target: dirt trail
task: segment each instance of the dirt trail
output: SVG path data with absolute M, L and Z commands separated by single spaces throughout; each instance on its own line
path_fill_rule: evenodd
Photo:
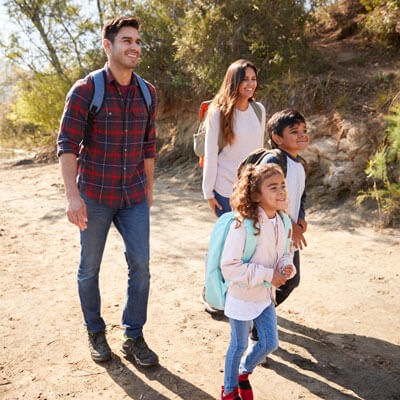
M 102 365 L 93 363 L 88 353 L 76 286 L 76 271 L 79 254 L 78 232 L 65 218 L 63 188 L 57 164 L 39 166 L 0 167 L 0 399 L 115 399 L 156 400 L 166 399 L 205 400 L 217 399 L 223 378 L 223 361 L 229 338 L 229 326 L 225 320 L 214 319 L 204 312 L 198 298 L 203 283 L 205 255 L 209 236 L 214 220 L 199 192 L 183 188 L 182 180 L 165 176 L 157 178 L 155 200 L 151 218 L 151 264 L 152 280 L 148 322 L 144 328 L 147 341 L 160 356 L 161 367 L 148 371 L 140 370 L 120 353 L 122 331 L 120 321 L 125 299 L 126 269 L 121 240 L 115 229 L 110 232 L 101 270 L 103 315 L 108 325 L 108 338 L 114 354 L 112 361 Z M 259 366 L 251 377 L 257 400 L 318 399 L 345 399 L 390 400 L 400 399 L 400 235 L 398 231 L 379 234 L 359 224 L 355 216 L 335 210 L 328 215 L 318 212 L 309 214 L 308 248 L 302 253 L 302 284 L 279 309 L 280 348 L 271 356 L 268 366 Z

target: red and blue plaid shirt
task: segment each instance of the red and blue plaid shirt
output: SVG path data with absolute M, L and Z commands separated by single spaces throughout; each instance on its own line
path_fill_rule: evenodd
M 128 207 L 141 202 L 146 198 L 147 191 L 144 164 L 144 158 L 155 158 L 155 115 L 157 99 L 156 92 L 153 86 L 147 83 L 152 97 L 149 134 L 145 142 L 144 138 L 148 119 L 146 105 L 135 78 L 132 74 L 131 86 L 125 100 L 122 90 L 106 63 L 106 94 L 104 103 L 102 108 L 95 118 L 88 145 L 83 147 L 80 144 L 83 138 L 87 119 L 89 106 L 93 93 L 93 84 L 91 78 L 87 77 L 76 82 L 67 95 L 65 108 L 61 121 L 57 143 L 59 156 L 65 153 L 72 153 L 78 155 L 78 170 L 77 181 L 79 190 L 100 203 L 113 208 L 121 208 Z

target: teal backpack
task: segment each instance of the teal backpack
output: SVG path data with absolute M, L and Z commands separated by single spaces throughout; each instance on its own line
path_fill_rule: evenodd
M 207 257 L 205 288 L 205 295 L 207 303 L 219 310 L 223 310 L 225 305 L 225 298 L 227 290 L 231 281 L 224 280 L 221 269 L 221 257 L 224 247 L 225 241 L 231 225 L 234 221 L 238 214 L 234 212 L 229 212 L 222 215 L 217 221 L 212 231 L 210 239 L 209 250 Z M 256 233 L 252 220 L 245 219 L 244 224 L 246 231 L 246 239 L 242 257 L 243 262 L 249 262 L 255 250 L 259 236 Z M 290 219 L 284 212 L 279 212 L 283 222 L 287 239 L 284 254 L 286 254 L 289 248 L 292 236 L 292 224 Z M 272 283 L 265 282 L 256 286 L 272 287 Z

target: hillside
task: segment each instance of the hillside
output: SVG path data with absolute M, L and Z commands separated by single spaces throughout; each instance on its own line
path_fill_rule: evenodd
M 288 75 L 278 84 L 261 82 L 266 88 L 259 94 L 258 99 L 263 102 L 269 115 L 278 110 L 288 106 L 297 108 L 305 114 L 311 135 L 311 144 L 308 151 L 302 154 L 310 164 L 309 187 L 312 196 L 330 202 L 354 196 L 361 189 L 367 187 L 367 179 L 364 172 L 368 160 L 375 152 L 385 133 L 384 115 L 388 113 L 391 106 L 400 100 L 400 55 L 396 47 L 382 46 L 364 36 L 359 25 L 365 17 L 365 10 L 358 1 L 345 1 L 328 15 L 319 16 L 319 22 L 310 29 L 309 36 L 311 50 L 320 64 L 320 72 L 312 75 L 306 74 L 300 76 Z M 188 185 L 200 189 L 201 172 L 192 150 L 192 134 L 196 129 L 198 122 L 198 103 L 175 106 L 161 104 L 158 116 L 159 151 L 158 166 L 164 171 L 175 172 L 178 166 L 185 169 L 185 173 L 188 177 Z

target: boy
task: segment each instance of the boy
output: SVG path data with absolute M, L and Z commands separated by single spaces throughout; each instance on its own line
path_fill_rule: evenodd
M 308 227 L 305 218 L 306 178 L 305 161 L 298 156 L 299 151 L 306 150 L 309 144 L 309 138 L 304 117 L 297 110 L 291 109 L 285 109 L 274 114 L 269 120 L 267 124 L 267 129 L 270 139 L 273 148 L 277 148 L 281 150 L 281 157 L 286 157 L 286 180 L 289 204 L 288 211 L 292 220 L 293 230 L 293 240 L 295 247 L 295 251 L 293 260 L 297 273 L 293 278 L 288 280 L 285 285 L 281 286 L 279 291 L 277 291 L 276 298 L 277 305 L 281 304 L 299 284 L 300 280 L 300 266 L 299 249 L 302 250 L 307 244 L 303 235 Z M 259 164 L 274 163 L 282 165 L 274 154 L 266 154 Z

